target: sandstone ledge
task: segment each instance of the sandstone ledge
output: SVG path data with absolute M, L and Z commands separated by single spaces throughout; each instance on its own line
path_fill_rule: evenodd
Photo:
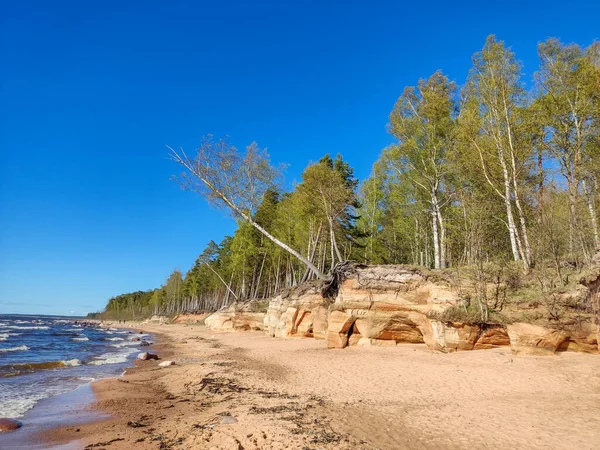
M 394 345 L 405 343 L 424 343 L 432 350 L 444 352 L 479 350 L 510 346 L 514 354 L 550 355 L 562 351 L 597 353 L 600 332 L 596 325 L 565 331 L 524 323 L 515 323 L 507 326 L 492 324 L 471 324 L 459 322 L 442 322 L 432 317 L 461 302 L 460 295 L 441 277 L 430 277 L 426 271 L 402 266 L 356 266 L 337 287 L 336 297 L 331 301 L 323 298 L 319 285 L 315 283 L 288 289 L 269 301 L 266 312 L 259 312 L 253 302 L 233 305 L 207 317 L 205 323 L 211 329 L 224 331 L 247 330 L 263 330 L 271 336 L 281 338 L 313 338 L 326 340 L 327 348 L 340 349 L 347 346 Z M 600 302 L 600 276 L 588 285 L 593 300 Z

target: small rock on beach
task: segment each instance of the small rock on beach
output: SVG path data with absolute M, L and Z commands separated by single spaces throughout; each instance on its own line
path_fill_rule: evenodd
M 13 431 L 21 427 L 23 425 L 18 421 L 13 419 L 7 418 L 0 418 L 0 432 L 4 432 Z
M 176 365 L 177 364 L 173 361 L 165 361 L 163 362 L 158 364 L 159 367 L 167 367 Z
M 221 416 L 220 423 L 221 424 L 234 424 L 238 422 L 238 420 L 234 417 L 227 415 L 223 416 Z
M 137 357 L 138 360 L 157 360 L 159 359 L 158 355 L 150 353 L 144 352 L 145 353 L 140 353 Z

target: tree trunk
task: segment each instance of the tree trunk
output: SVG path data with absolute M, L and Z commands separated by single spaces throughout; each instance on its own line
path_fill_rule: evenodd
M 589 212 L 595 249 L 600 248 L 600 240 L 597 221 L 595 206 L 594 201 L 595 193 L 592 185 L 588 187 L 586 181 L 582 180 L 583 186 L 582 184 L 583 189 L 586 194 L 586 198 Z
M 504 151 L 498 146 L 498 156 L 502 167 L 504 179 L 504 200 L 507 216 L 510 240 L 514 261 L 518 261 L 521 259 L 517 240 L 517 231 L 512 210 L 511 197 L 511 184 L 507 166 L 504 157 Z M 528 268 L 526 263 L 525 262 L 526 268 Z
M 439 246 L 438 223 L 437 215 L 435 210 L 432 205 L 431 217 L 432 215 L 432 230 L 433 238 L 434 260 L 434 268 L 439 270 L 440 266 L 440 257 Z
M 237 206 L 234 202 L 221 192 L 206 179 L 194 169 L 193 165 L 184 154 L 185 159 L 180 156 L 172 149 L 171 149 L 174 160 L 182 165 L 198 178 L 208 189 L 234 211 L 247 221 L 265 236 L 277 245 L 285 250 L 299 260 L 313 271 L 318 278 L 325 281 L 327 278 L 320 270 L 305 257 L 295 250 L 272 235 L 266 230 L 252 219 L 252 217 Z

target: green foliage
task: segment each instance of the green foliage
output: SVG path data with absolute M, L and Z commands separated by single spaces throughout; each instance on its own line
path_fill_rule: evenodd
M 505 323 L 520 319 L 561 322 L 581 314 L 581 304 L 564 296 L 563 289 L 573 289 L 579 274 L 599 246 L 598 218 L 600 175 L 600 43 L 585 48 L 551 39 L 539 44 L 540 66 L 535 76 L 536 88 L 529 93 L 525 88 L 520 61 L 506 44 L 490 35 L 474 59 L 466 84 L 459 89 L 440 71 L 403 90 L 390 112 L 388 130 L 396 142 L 385 148 L 373 166 L 370 177 L 360 182 L 343 156 L 327 154 L 305 168 L 300 182 L 288 193 L 278 189 L 281 171 L 271 165 L 267 153 L 254 143 L 241 152 L 226 141 L 205 137 L 194 159 L 173 151 L 172 157 L 189 171 L 179 179 L 185 188 L 201 193 L 211 203 L 231 210 L 238 223 L 235 233 L 218 243 L 210 241 L 187 272 L 173 271 L 159 289 L 120 295 L 109 300 L 101 317 L 138 319 L 153 314 L 212 311 L 236 301 L 258 299 L 251 308 L 264 309 L 264 300 L 282 289 L 320 278 L 342 260 L 352 259 L 369 264 L 407 264 L 442 270 L 435 272 L 451 277 L 464 292 L 464 303 L 447 311 L 439 320 L 481 323 Z

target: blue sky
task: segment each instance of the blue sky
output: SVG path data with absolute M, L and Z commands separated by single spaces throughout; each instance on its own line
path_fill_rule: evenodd
M 203 134 L 228 135 L 239 148 L 254 140 L 268 148 L 274 162 L 290 163 L 285 179 L 292 184 L 310 160 L 316 160 L 326 153 L 342 153 L 360 178 L 366 178 L 381 149 L 392 141 L 385 129 L 389 112 L 403 88 L 440 69 L 461 85 L 471 65 L 471 55 L 482 48 L 487 35 L 494 33 L 509 44 L 523 62 L 526 81 L 537 68 L 536 44 L 550 36 L 587 46 L 600 36 L 600 2 L 588 0 L 571 7 L 563 1 L 527 2 L 412 2 L 296 1 L 184 2 L 37 2 L 1 0 L 0 5 L 0 153 L 0 313 L 30 313 L 81 314 L 102 308 L 107 298 L 120 293 L 159 286 L 176 266 L 186 271 L 210 239 L 217 241 L 234 230 L 234 222 L 223 212 L 212 209 L 192 193 L 183 192 L 168 178 L 179 169 L 167 159 L 165 145 L 196 148 Z

